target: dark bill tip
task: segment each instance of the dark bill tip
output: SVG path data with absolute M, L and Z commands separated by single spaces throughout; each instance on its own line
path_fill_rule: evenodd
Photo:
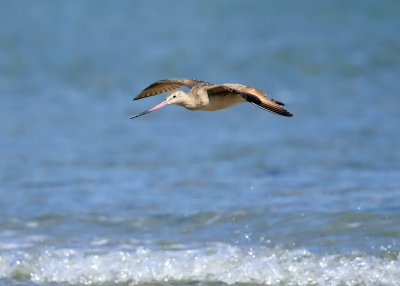
M 145 111 L 136 115 L 130 117 L 130 119 L 136 118 L 140 116 L 144 115 L 148 113 L 150 113 L 150 111 L 146 110 L 148 111 Z

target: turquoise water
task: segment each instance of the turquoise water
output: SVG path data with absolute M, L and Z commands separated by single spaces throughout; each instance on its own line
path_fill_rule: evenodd
M 400 119 L 400 36 L 399 4 L 395 1 L 318 2 L 264 1 L 164 1 L 102 1 L 28 2 L 2 1 L 0 8 L 0 285 L 316 285 L 400 285 L 400 133 L 397 126 Z M 133 102 L 133 97 L 154 81 L 171 77 L 186 77 L 221 83 L 238 82 L 264 90 L 273 98 L 285 103 L 293 118 L 281 117 L 247 104 L 216 112 L 189 111 L 171 106 L 133 120 L 128 118 L 162 101 L 165 95 Z

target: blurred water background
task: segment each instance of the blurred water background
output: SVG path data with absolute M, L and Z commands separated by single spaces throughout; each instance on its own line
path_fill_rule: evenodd
M 400 94 L 400 6 L 398 1 L 47 1 L 0 1 L 0 285 L 263 285 L 400 285 Z M 246 104 L 217 112 L 191 112 L 178 107 L 169 107 L 134 120 L 128 118 L 162 101 L 164 95 L 132 102 L 134 96 L 154 81 L 172 77 L 190 77 L 218 83 L 237 82 L 264 90 L 273 98 L 284 102 L 294 118 L 284 118 Z

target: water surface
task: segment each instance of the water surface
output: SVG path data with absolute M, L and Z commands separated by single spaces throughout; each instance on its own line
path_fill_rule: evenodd
M 249 284 L 254 285 L 398 285 L 400 277 L 399 239 L 400 231 L 400 134 L 398 130 L 400 100 L 398 75 L 400 71 L 399 4 L 395 1 L 356 1 L 351 3 L 238 1 L 167 2 L 137 1 L 24 2 L 4 1 L 0 6 L 0 164 L 0 285 L 193 285 Z M 157 79 L 188 76 L 214 82 L 240 82 L 266 91 L 271 97 L 284 102 L 294 118 L 283 118 L 248 104 L 217 112 L 190 112 L 178 107 L 169 107 L 131 121 L 129 117 L 160 102 L 163 96 L 132 102 L 132 97 Z

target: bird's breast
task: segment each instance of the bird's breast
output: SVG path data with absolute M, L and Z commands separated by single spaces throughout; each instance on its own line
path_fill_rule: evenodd
M 238 104 L 246 102 L 245 101 L 241 96 L 237 95 L 229 94 L 224 94 L 226 95 L 210 96 L 209 95 L 209 99 L 208 104 L 204 105 L 199 108 L 201 110 L 210 111 L 214 111 L 231 107 Z

